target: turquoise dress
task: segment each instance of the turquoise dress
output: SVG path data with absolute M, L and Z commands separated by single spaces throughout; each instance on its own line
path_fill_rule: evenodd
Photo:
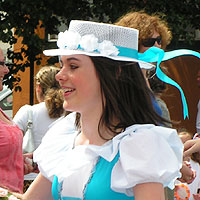
M 105 200 L 109 199 L 120 200 L 134 200 L 134 196 L 130 197 L 125 194 L 113 191 L 111 188 L 111 175 L 112 169 L 115 164 L 119 158 L 119 154 L 117 154 L 117 156 L 112 160 L 114 161 L 109 162 L 102 158 L 99 159 L 95 167 L 92 172 L 84 191 L 83 197 L 82 199 L 78 198 L 70 197 L 62 197 L 61 194 L 62 187 L 62 183 L 59 183 L 58 180 L 57 176 L 54 176 L 54 178 L 52 186 L 52 195 L 54 199 L 55 200 L 95 200 Z
M 34 161 L 38 163 L 39 169 L 42 175 L 52 182 L 52 194 L 55 200 L 59 199 L 66 200 L 108 200 L 112 199 L 117 200 L 134 200 L 133 189 L 135 185 L 150 182 L 155 182 L 163 184 L 163 186 L 173 188 L 175 180 L 181 175 L 180 170 L 182 166 L 183 149 L 183 145 L 177 134 L 176 130 L 163 127 L 155 126 L 151 124 L 145 125 L 134 125 L 129 127 L 123 132 L 119 134 L 102 146 L 92 145 L 84 145 L 74 146 L 74 142 L 76 137 L 76 133 L 68 134 L 69 124 L 66 124 L 66 131 L 63 131 L 63 123 L 61 132 L 58 125 L 54 129 L 50 129 L 43 139 L 42 144 L 38 147 L 34 153 Z

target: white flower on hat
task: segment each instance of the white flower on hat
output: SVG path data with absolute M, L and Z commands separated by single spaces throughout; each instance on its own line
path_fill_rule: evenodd
M 98 49 L 99 44 L 98 43 L 98 38 L 97 38 L 92 34 L 88 34 L 90 35 L 86 35 L 82 36 L 80 43 L 80 47 L 82 48 L 87 52 L 92 52 Z
M 111 41 L 105 40 L 99 44 L 99 46 L 98 51 L 102 54 L 107 56 L 111 55 L 113 56 L 117 56 L 119 54 L 119 50 L 115 47 Z
M 65 32 L 61 32 L 58 34 L 58 38 L 57 45 L 59 48 L 64 49 L 64 48 L 72 50 L 77 49 L 81 39 L 81 37 L 79 33 L 71 31 L 67 31 L 67 29 Z
M 77 32 L 69 31 L 66 30 L 65 32 L 61 32 L 58 34 L 58 38 L 57 45 L 60 49 L 67 49 L 72 50 L 81 49 L 85 51 L 86 52 L 98 52 L 103 55 L 108 56 L 113 55 L 111 56 L 116 56 L 119 54 L 119 50 L 115 47 L 111 41 L 106 40 L 102 41 L 104 42 L 98 43 L 98 39 L 94 34 L 90 34 L 82 36 L 78 33 Z

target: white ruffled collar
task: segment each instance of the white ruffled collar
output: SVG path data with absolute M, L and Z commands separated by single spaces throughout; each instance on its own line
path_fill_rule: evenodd
M 139 125 L 135 124 L 137 125 L 133 125 L 126 128 L 126 130 L 121 133 L 117 135 L 111 140 L 107 142 L 100 146 L 96 145 L 86 145 L 88 149 L 98 156 L 102 157 L 106 160 L 110 162 L 111 161 L 112 161 L 117 154 L 119 150 L 119 145 L 122 139 L 128 136 L 129 136 L 135 132 L 139 129 L 150 129 L 156 126 L 151 124 L 143 125 Z
M 97 155 L 93 157 L 95 157 L 99 156 L 110 162 L 111 161 L 112 161 L 117 154 L 119 150 L 119 146 L 120 142 L 123 138 L 132 134 L 138 130 L 139 129 L 149 129 L 155 127 L 155 125 L 151 124 L 144 125 L 140 125 L 136 124 L 128 127 L 121 133 L 112 138 L 113 139 L 106 142 L 102 145 L 92 145 L 94 144 L 86 145 L 81 145 L 74 147 L 75 142 L 76 138 L 79 133 L 77 132 L 73 135 L 72 140 L 71 150 L 72 149 L 86 149 L 92 153 L 93 151 L 93 155 Z
M 149 136 L 151 139 L 152 134 L 159 138 L 162 138 L 168 143 L 172 146 L 174 152 L 177 157 L 177 164 L 181 165 L 181 159 L 182 145 L 175 133 L 175 130 L 157 126 L 150 124 L 145 125 L 133 125 L 129 127 L 123 132 L 119 134 L 112 139 L 101 146 L 93 145 L 80 145 L 73 148 L 73 145 L 76 137 L 77 131 L 76 134 L 56 133 L 50 135 L 46 134 L 41 145 L 39 147 L 34 154 L 34 161 L 38 162 L 41 173 L 48 179 L 53 180 L 53 176 L 57 175 L 59 182 L 63 180 L 67 177 L 77 176 L 78 173 L 84 173 L 83 170 L 94 165 L 96 162 L 99 156 L 103 158 L 108 161 L 112 161 L 119 151 L 121 151 L 120 146 L 121 142 L 127 140 L 136 141 L 145 139 L 146 135 L 148 136 L 145 142 L 147 141 L 147 145 L 151 145 L 148 141 Z M 145 145 L 146 149 L 142 149 L 142 153 L 145 151 L 149 153 L 149 147 Z M 135 155 L 140 153 L 141 149 L 135 149 L 134 148 Z

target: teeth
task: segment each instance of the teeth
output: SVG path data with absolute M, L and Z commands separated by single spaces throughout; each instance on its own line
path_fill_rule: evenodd
M 69 92 L 73 91 L 73 89 L 64 89 L 64 92 Z

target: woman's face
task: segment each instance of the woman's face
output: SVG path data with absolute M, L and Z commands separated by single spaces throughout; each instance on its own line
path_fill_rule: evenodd
M 154 46 L 160 48 L 161 48 L 161 43 L 159 44 L 156 40 L 155 42 L 152 46 L 148 46 L 148 47 L 143 45 L 141 42 L 139 45 L 139 52 L 142 53 L 143 53 L 151 47 Z M 158 32 L 154 31 L 154 34 L 150 37 L 148 38 L 156 38 L 160 36 L 160 34 Z M 148 39 L 147 37 L 146 39 Z
M 7 74 L 9 71 L 9 70 L 7 66 L 5 65 L 5 61 L 3 53 L 3 52 L 0 48 L 0 91 L 3 90 L 3 79 L 6 73 Z
M 63 106 L 65 110 L 70 111 L 74 111 L 82 113 L 89 110 L 91 112 L 100 107 L 101 109 L 101 99 L 100 84 L 99 79 L 97 76 L 95 68 L 93 63 L 89 57 L 85 55 L 73 55 L 69 56 L 61 56 L 61 68 L 60 72 L 56 75 L 56 79 L 59 83 L 64 92 L 64 102 Z

